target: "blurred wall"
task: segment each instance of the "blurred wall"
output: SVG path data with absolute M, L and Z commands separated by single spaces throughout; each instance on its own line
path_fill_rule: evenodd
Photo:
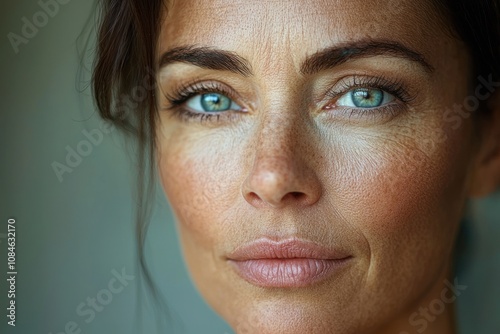
M 117 130 L 105 131 L 93 108 L 89 89 L 79 92 L 83 85 L 77 84 L 77 71 L 82 68 L 77 51 L 77 39 L 91 13 L 93 1 L 73 0 L 52 9 L 54 17 L 38 14 L 43 10 L 37 0 L 13 1 L 0 1 L 0 64 L 1 68 L 0 131 L 1 146 L 0 223 L 0 302 L 1 308 L 0 333 L 78 333 L 74 328 L 80 328 L 82 333 L 154 333 L 154 304 L 146 302 L 142 328 L 139 322 L 137 301 L 138 271 L 136 264 L 133 219 L 135 177 L 127 148 Z M 147 252 L 153 274 L 172 310 L 184 325 L 183 333 L 231 333 L 229 327 L 205 305 L 191 284 L 182 262 L 175 234 L 173 219 L 163 194 L 158 192 L 156 209 L 153 218 Z M 7 218 L 16 218 L 17 309 L 16 328 L 6 326 L 7 289 L 6 281 L 7 255 Z M 33 16 L 41 26 L 37 32 L 25 28 L 30 38 L 13 48 L 8 36 L 12 32 L 22 37 L 25 19 L 33 23 Z M 74 167 L 57 175 L 53 167 L 54 161 L 66 165 L 67 152 L 80 150 L 90 153 L 80 160 L 71 157 Z M 87 139 L 86 134 L 93 133 L 95 142 L 90 148 L 81 143 Z M 110 293 L 109 282 L 118 276 L 124 281 L 113 280 Z M 84 65 L 91 64 L 91 59 L 85 58 Z M 96 300 L 96 308 L 91 305 L 92 299 Z

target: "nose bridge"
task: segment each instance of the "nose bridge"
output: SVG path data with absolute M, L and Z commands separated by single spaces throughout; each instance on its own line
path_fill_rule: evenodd
M 262 127 L 259 131 L 258 137 L 255 147 L 255 154 L 253 168 L 253 172 L 255 178 L 274 178 L 276 182 L 291 182 L 292 173 L 297 172 L 297 168 L 299 152 L 296 146 L 296 139 L 298 136 L 298 132 L 291 119 L 283 119 L 286 117 L 269 115 L 263 122 Z
M 319 186 L 315 172 L 307 162 L 307 157 L 311 152 L 313 143 L 306 138 L 307 127 L 306 118 L 301 112 L 300 108 L 292 111 L 289 103 L 287 108 L 281 103 L 269 103 L 260 120 L 253 146 L 253 163 L 245 182 L 243 192 L 247 201 L 254 205 L 264 202 L 275 207 L 285 205 L 285 198 L 294 198 L 303 202 L 311 203 L 316 201 L 319 195 Z
M 287 89 L 279 89 L 275 84 L 274 87 L 268 87 L 268 95 L 266 100 L 263 104 L 256 136 L 255 149 L 255 167 L 258 167 L 258 162 L 262 162 L 266 165 L 273 162 L 276 167 L 280 164 L 288 164 L 295 160 L 299 159 L 304 152 L 300 152 L 303 146 L 308 144 L 303 137 L 307 129 L 307 119 L 306 112 L 297 100 L 298 93 L 289 88 Z

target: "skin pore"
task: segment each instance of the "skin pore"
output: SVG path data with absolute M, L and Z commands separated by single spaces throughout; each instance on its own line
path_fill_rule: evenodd
M 453 248 L 466 200 L 484 180 L 477 180 L 481 150 L 476 121 L 449 111 L 456 104 L 462 104 L 469 91 L 471 61 L 464 45 L 450 35 L 446 22 L 428 1 L 252 0 L 170 0 L 162 25 L 158 48 L 161 65 L 159 76 L 158 168 L 166 196 L 176 216 L 185 259 L 193 281 L 205 300 L 239 333 L 415 333 L 418 328 L 408 318 L 440 297 L 446 281 L 454 282 L 451 265 Z M 269 288 L 257 286 L 241 278 L 227 261 L 229 254 L 242 245 L 264 237 L 275 241 L 298 237 L 326 247 L 336 247 L 352 256 L 346 266 L 326 280 L 301 288 Z M 454 333 L 453 304 L 447 304 L 443 313 L 426 324 L 426 333 Z M 203 111 L 210 99 L 223 99 L 224 111 Z M 368 109 L 354 103 L 355 90 L 362 95 L 369 88 Z

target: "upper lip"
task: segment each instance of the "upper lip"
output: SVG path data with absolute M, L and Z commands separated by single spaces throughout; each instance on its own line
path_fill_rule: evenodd
M 265 238 L 248 243 L 236 248 L 233 252 L 228 255 L 228 259 L 235 261 L 243 261 L 265 259 L 309 259 L 332 260 L 338 260 L 350 257 L 348 253 L 340 249 L 322 246 L 311 241 L 294 238 L 284 240 L 276 241 Z

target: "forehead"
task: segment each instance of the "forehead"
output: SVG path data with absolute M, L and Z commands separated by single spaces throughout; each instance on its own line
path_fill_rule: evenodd
M 266 57 L 278 61 L 287 54 L 292 58 L 297 58 L 314 53 L 321 49 L 340 44 L 361 40 L 392 40 L 410 46 L 429 58 L 436 56 L 436 45 L 441 45 L 446 35 L 442 20 L 432 4 L 432 0 L 238 0 L 169 0 L 162 25 L 159 46 L 159 53 L 174 47 L 187 45 L 208 46 L 236 52 L 252 61 L 256 57 Z M 272 53 L 276 50 L 280 50 L 279 57 Z

